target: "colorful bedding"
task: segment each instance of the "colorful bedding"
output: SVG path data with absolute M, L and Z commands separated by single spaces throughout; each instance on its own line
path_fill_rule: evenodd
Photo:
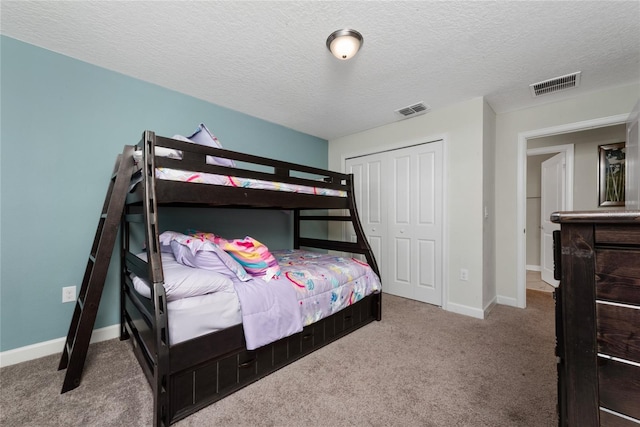
M 231 281 L 239 302 L 247 349 L 252 350 L 299 332 L 306 326 L 335 313 L 373 293 L 381 291 L 380 280 L 367 263 L 352 258 L 302 250 L 277 250 L 271 252 L 281 273 L 266 281 L 267 277 L 263 274 L 239 277 L 235 271 L 219 259 L 213 265 L 212 258 L 201 255 L 214 255 L 225 252 L 211 240 L 230 242 L 215 236 L 210 240 L 205 237 L 208 233 L 198 233 L 196 237 L 166 230 L 159 238 L 163 252 L 163 266 L 166 281 L 173 270 L 169 268 L 173 263 L 184 268 L 192 275 L 201 272 Z M 186 286 L 188 301 L 196 291 L 202 290 L 205 294 L 229 291 L 224 287 L 210 288 L 177 278 L 175 288 Z M 140 293 L 149 287 L 135 287 Z M 247 237 L 240 242 L 247 242 Z
M 226 186 L 268 190 L 310 194 L 325 196 L 347 197 L 346 191 L 307 186 L 254 179 L 244 178 L 214 174 L 163 168 L 156 168 L 156 178 L 158 179 L 185 182 L 200 183 Z
M 381 281 L 368 264 L 354 258 L 345 257 L 301 250 L 277 250 L 272 252 L 277 260 L 282 272 L 279 280 L 287 280 L 295 289 L 302 319 L 304 326 L 308 325 L 337 312 L 370 294 L 381 291 Z
M 252 350 L 298 332 L 304 327 L 337 312 L 370 294 L 381 290 L 380 279 L 367 264 L 353 258 L 344 257 L 301 250 L 278 250 L 272 252 L 279 264 L 282 271 L 280 277 L 267 282 L 257 276 L 246 282 L 233 280 L 240 303 L 247 349 Z

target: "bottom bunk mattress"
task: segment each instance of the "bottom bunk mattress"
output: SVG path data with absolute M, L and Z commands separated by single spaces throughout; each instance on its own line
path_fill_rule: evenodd
M 279 267 L 279 274 L 268 281 L 261 277 L 242 275 L 226 266 L 215 266 L 215 273 L 209 263 L 208 269 L 190 267 L 178 262 L 173 252 L 162 252 L 162 258 L 169 323 L 169 337 L 171 345 L 242 323 L 247 349 L 252 350 L 298 332 L 304 327 L 327 317 L 361 300 L 366 296 L 381 291 L 380 279 L 367 264 L 354 258 L 301 250 L 277 250 L 271 252 Z M 144 280 L 132 275 L 134 286 L 137 292 L 145 297 L 150 298 L 149 286 Z

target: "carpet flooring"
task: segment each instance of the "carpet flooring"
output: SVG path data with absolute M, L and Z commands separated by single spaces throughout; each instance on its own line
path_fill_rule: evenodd
M 527 309 L 497 305 L 484 321 L 448 312 L 434 306 L 385 294 L 383 298 L 383 320 L 368 325 L 175 424 L 179 426 L 547 426 L 556 426 L 556 379 L 553 296 L 549 293 L 527 290 Z M 0 425 L 7 427 L 38 426 L 150 426 L 154 417 L 151 390 L 133 354 L 128 341 L 111 340 L 90 345 L 81 386 L 65 394 L 59 394 L 65 371 L 56 371 L 60 355 L 53 355 L 0 369 Z

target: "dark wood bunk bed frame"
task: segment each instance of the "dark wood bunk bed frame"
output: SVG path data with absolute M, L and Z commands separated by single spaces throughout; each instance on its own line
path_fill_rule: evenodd
M 339 312 L 306 327 L 301 332 L 251 351 L 246 349 L 242 324 L 169 346 L 167 304 L 165 295 L 159 241 L 158 206 L 187 206 L 280 209 L 294 211 L 293 247 L 297 249 L 302 247 L 362 254 L 376 274 L 380 275 L 373 253 L 365 237 L 357 212 L 353 188 L 353 176 L 221 149 L 212 148 L 158 136 L 147 130 L 137 148 L 143 150 L 142 181 L 127 197 L 123 214 L 122 254 L 121 339 L 131 338 L 134 352 L 153 390 L 154 396 L 154 425 L 165 426 L 183 418 L 372 321 L 381 319 L 381 293 L 372 294 Z M 195 171 L 347 191 L 347 197 L 327 196 L 161 180 L 154 177 L 156 167 Z M 301 221 L 339 221 L 352 223 L 357 242 L 335 241 L 301 237 Z M 144 225 L 145 245 L 149 262 L 145 262 L 130 252 L 132 229 Z M 206 164 L 206 155 L 257 165 L 259 169 L 272 168 L 274 172 L 264 172 Z M 133 272 L 152 285 L 152 299 L 146 299 L 135 292 L 129 274 Z M 154 156 L 156 145 L 183 151 L 183 160 Z M 348 215 L 301 215 L 302 211 L 339 209 L 348 211 Z M 294 177 L 292 173 L 324 176 L 323 181 Z

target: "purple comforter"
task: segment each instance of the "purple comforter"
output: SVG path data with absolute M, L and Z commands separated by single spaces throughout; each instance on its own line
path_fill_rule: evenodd
M 243 321 L 243 326 L 247 350 L 252 350 L 298 332 L 302 331 L 303 327 L 296 292 L 287 280 L 273 280 L 266 282 L 259 278 L 254 278 L 245 282 L 234 280 L 235 289 L 240 302 Z

